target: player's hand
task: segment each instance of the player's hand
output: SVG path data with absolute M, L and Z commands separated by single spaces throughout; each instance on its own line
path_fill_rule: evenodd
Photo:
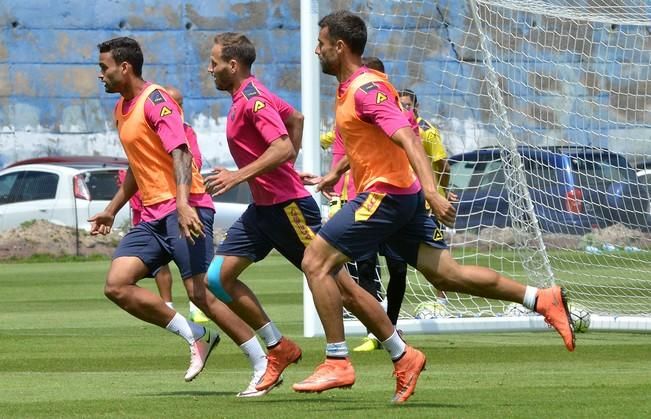
M 322 178 L 321 176 L 318 176 L 311 173 L 305 172 L 298 172 L 298 174 L 303 184 L 303 185 L 312 186 L 319 184 Z
M 179 227 L 182 236 L 183 236 L 192 244 L 194 244 L 194 237 L 205 237 L 204 227 L 198 216 L 196 209 L 186 204 L 187 205 L 177 205 L 177 215 Z
M 90 235 L 97 235 L 99 234 L 104 235 L 110 234 L 114 220 L 114 216 L 105 210 L 94 215 L 87 220 L 91 223 Z
M 320 192 L 329 200 L 336 196 L 334 192 L 334 188 L 335 184 L 339 181 L 340 176 L 330 171 L 329 173 L 322 177 L 321 178 L 317 185 L 316 190 Z
M 434 214 L 438 221 L 449 227 L 453 227 L 455 219 L 456 213 L 456 208 L 447 200 L 435 191 L 430 196 L 426 196 L 426 199 L 430 206 L 432 213 Z
M 448 192 L 447 195 L 447 200 L 451 203 L 455 203 L 459 202 L 459 198 L 457 194 L 453 192 Z
M 208 192 L 209 193 L 214 196 L 222 195 L 236 186 L 241 182 L 238 175 L 238 171 L 232 171 L 219 167 L 221 168 L 216 168 L 205 178 L 204 183 Z

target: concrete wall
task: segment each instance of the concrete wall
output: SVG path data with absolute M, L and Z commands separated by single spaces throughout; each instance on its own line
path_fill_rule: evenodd
M 55 3 L 38 0 L 4 0 L 0 5 L 0 165 L 35 155 L 72 154 L 122 155 L 110 117 L 116 97 L 106 94 L 97 79 L 97 43 L 116 36 L 132 36 L 141 42 L 145 56 L 144 78 L 180 87 L 185 94 L 186 117 L 197 129 L 201 146 L 209 164 L 230 161 L 225 144 L 223 118 L 230 104 L 230 97 L 215 90 L 206 72 L 213 35 L 219 31 L 244 31 L 253 39 L 259 54 L 253 71 L 274 91 L 300 109 L 300 65 L 299 0 L 244 1 L 238 0 L 61 0 Z M 521 23 L 515 37 L 504 38 L 505 48 L 496 48 L 495 70 L 516 135 L 525 141 L 544 144 L 566 141 L 605 146 L 618 150 L 649 154 L 651 39 L 645 27 L 620 27 L 601 24 L 564 26 L 552 19 L 537 21 L 529 14 L 517 13 L 512 16 Z M 382 57 L 397 87 L 413 87 L 419 94 L 423 114 L 439 122 L 452 152 L 496 141 L 485 70 L 479 52 L 480 39 L 465 2 L 447 0 L 419 3 L 353 0 L 320 2 L 321 14 L 345 6 L 363 13 L 370 25 L 368 53 Z M 333 80 L 324 77 L 323 119 L 329 118 Z M 508 26 L 502 15 L 483 10 L 482 15 L 497 28 Z M 574 36 L 544 37 L 556 26 Z

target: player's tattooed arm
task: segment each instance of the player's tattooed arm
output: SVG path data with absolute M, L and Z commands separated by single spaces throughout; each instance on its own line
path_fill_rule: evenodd
M 192 180 L 192 155 L 185 144 L 171 151 L 173 162 L 177 187 L 181 185 L 190 185 Z
M 187 145 L 182 145 L 171 152 L 173 163 L 177 189 L 176 203 L 179 226 L 181 233 L 189 242 L 194 243 L 193 237 L 204 236 L 202 224 L 195 209 L 189 205 L 189 196 L 192 179 L 192 156 L 188 149 Z

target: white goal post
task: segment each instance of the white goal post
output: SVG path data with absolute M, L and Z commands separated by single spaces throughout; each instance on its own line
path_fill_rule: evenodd
M 651 331 L 651 108 L 651 4 L 643 0 L 376 0 L 325 3 L 301 0 L 302 102 L 306 119 L 304 168 L 315 173 L 329 168 L 329 155 L 320 152 L 315 139 L 333 124 L 332 106 L 337 81 L 331 77 L 319 77 L 320 68 L 314 52 L 319 18 L 334 10 L 334 5 L 358 13 L 368 24 L 368 42 L 364 55 L 380 57 L 393 84 L 399 89 L 409 88 L 418 95 L 420 115 L 439 129 L 452 167 L 451 189 L 462 194 L 457 225 L 445 234 L 458 263 L 488 266 L 521 282 L 541 287 L 556 283 L 567 287 L 572 302 L 591 313 L 590 330 L 620 330 Z M 428 333 L 548 330 L 542 318 L 503 302 L 448 292 L 445 307 L 436 309 L 436 291 L 420 274 L 410 269 L 398 327 L 407 333 Z M 304 288 L 304 336 L 324 335 L 306 284 Z M 366 334 L 364 326 L 355 319 L 345 321 L 346 334 Z M 382 285 L 384 290 L 388 275 L 383 265 Z

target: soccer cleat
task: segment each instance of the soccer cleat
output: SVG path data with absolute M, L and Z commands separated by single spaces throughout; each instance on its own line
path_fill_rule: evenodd
M 300 382 L 295 383 L 292 387 L 295 392 L 318 393 L 335 388 L 351 388 L 355 382 L 355 373 L 352 364 L 348 358 L 338 359 L 327 358 L 324 363 L 320 364 L 311 376 Z
M 536 311 L 544 316 L 546 323 L 555 328 L 563 339 L 566 347 L 570 351 L 574 351 L 575 347 L 575 336 L 572 324 L 569 310 L 567 306 L 567 300 L 564 289 L 557 286 L 550 287 L 552 288 L 539 289 L 537 294 Z
M 399 360 L 394 362 L 394 374 L 396 377 L 396 390 L 392 400 L 393 403 L 404 403 L 415 391 L 416 384 L 421 372 L 425 369 L 426 362 L 426 358 L 424 354 L 418 350 L 412 347 L 407 345 L 404 354 Z
M 292 363 L 297 363 L 302 357 L 302 351 L 298 345 L 286 337 L 282 337 L 278 344 L 267 352 L 267 367 L 264 374 L 257 383 L 256 388 L 259 391 L 268 389 L 277 383 L 283 371 Z
M 264 390 L 257 390 L 256 386 L 259 381 L 264 374 L 264 371 L 260 371 L 254 373 L 252 378 L 247 388 L 237 394 L 237 397 L 243 398 L 258 397 L 263 396 L 270 392 L 273 388 L 280 386 L 283 382 L 283 377 L 279 376 L 276 382 Z
M 206 316 L 201 310 L 193 310 L 191 311 L 190 312 L 190 320 L 196 323 L 207 323 L 211 322 L 211 319 Z
M 215 331 L 205 328 L 205 334 L 190 345 L 191 355 L 190 365 L 186 373 L 184 378 L 186 382 L 192 381 L 204 368 L 206 361 L 214 347 L 219 343 L 220 339 L 219 334 Z
M 353 349 L 354 352 L 370 352 L 381 348 L 380 342 L 377 339 L 369 337 L 366 337 L 363 339 L 363 343 Z

